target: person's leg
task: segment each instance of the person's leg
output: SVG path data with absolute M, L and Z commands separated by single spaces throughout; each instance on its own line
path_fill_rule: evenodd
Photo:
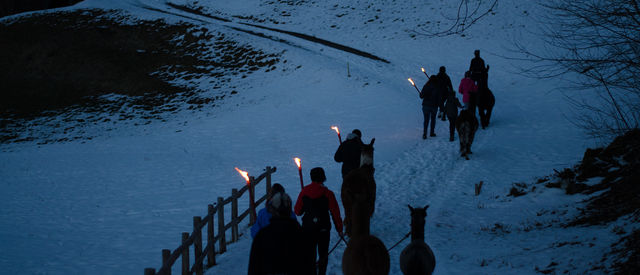
M 307 249 L 311 259 L 313 259 L 313 269 L 312 267 L 313 272 L 312 275 L 316 275 L 317 273 L 317 264 L 316 266 L 317 256 L 318 238 L 317 233 L 313 232 L 305 231 L 304 235 L 306 239 Z
M 429 111 L 427 107 L 423 106 L 422 108 L 424 120 L 423 125 L 423 139 L 426 139 L 427 135 L 427 131 L 429 123 Z
M 318 253 L 320 256 L 319 264 L 318 269 L 318 274 L 321 275 L 325 275 L 326 273 L 328 262 L 328 254 L 330 238 L 330 231 L 328 230 L 326 231 L 320 232 L 318 235 Z
M 455 122 L 456 118 L 454 117 L 449 117 L 449 123 L 450 137 L 450 141 L 454 141 L 455 131 Z
M 430 136 L 435 137 L 435 127 L 436 121 L 437 107 L 433 108 L 431 108 L 430 114 L 431 112 L 430 118 L 431 122 L 430 131 Z

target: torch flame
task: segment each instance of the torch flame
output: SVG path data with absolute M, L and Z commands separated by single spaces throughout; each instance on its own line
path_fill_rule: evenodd
M 423 68 L 421 68 L 422 72 L 425 73 L 425 69 Z
M 337 134 L 340 134 L 340 132 L 337 126 L 332 126 L 331 129 L 335 130 Z
M 408 80 L 411 84 L 411 85 L 415 86 L 415 84 L 411 78 L 408 78 Z
M 235 167 L 235 170 L 239 172 L 243 178 L 248 182 L 246 183 L 249 183 L 250 179 L 249 180 L 248 172 L 240 170 L 239 168 Z
M 294 160 L 298 168 L 301 168 L 301 159 L 296 157 L 295 159 L 294 157 Z

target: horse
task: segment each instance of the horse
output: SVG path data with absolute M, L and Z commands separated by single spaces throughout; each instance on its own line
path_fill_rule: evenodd
M 376 189 L 376 184 L 374 178 L 373 155 L 374 150 L 373 145 L 375 141 L 374 137 L 369 144 L 363 144 L 362 149 L 361 147 L 360 167 L 351 171 L 344 179 L 341 189 L 341 197 L 345 213 L 344 225 L 347 236 L 351 237 L 351 228 L 352 206 L 355 195 L 362 195 L 365 201 L 367 211 L 370 218 L 373 214 L 375 209 Z
M 477 103 L 478 111 L 480 118 L 482 129 L 488 127 L 492 111 L 495 104 L 495 97 L 492 92 L 489 88 L 485 86 L 478 90 L 478 98 Z
M 468 160 L 470 159 L 468 155 L 472 153 L 470 149 L 474 139 L 475 133 L 478 128 L 478 121 L 475 115 L 473 110 L 469 109 L 462 109 L 456 121 L 456 129 L 457 129 L 460 142 L 460 150 L 461 156 Z
M 417 208 L 415 209 L 408 205 L 411 212 L 411 242 L 402 250 L 400 257 L 400 268 L 404 275 L 419 275 L 432 274 L 434 270 L 436 262 L 433 252 L 429 246 L 424 241 L 424 233 L 425 219 L 427 215 L 426 211 L 429 206 L 428 205 L 423 208 Z
M 369 204 L 367 195 L 359 194 L 354 197 L 351 214 L 353 223 L 352 226 L 352 235 L 344 251 L 342 261 L 342 270 L 344 275 L 385 275 L 389 273 L 390 269 L 390 259 L 388 251 L 383 242 L 375 236 L 370 235 L 370 223 Z

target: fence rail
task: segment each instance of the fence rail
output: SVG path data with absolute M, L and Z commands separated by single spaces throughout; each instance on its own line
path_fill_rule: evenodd
M 226 253 L 226 244 L 238 241 L 239 237 L 239 232 L 238 227 L 244 218 L 250 216 L 249 226 L 256 222 L 256 207 L 266 200 L 271 188 L 271 175 L 276 171 L 276 167 L 267 166 L 264 173 L 256 178 L 250 177 L 249 183 L 239 190 L 234 188 L 230 197 L 226 198 L 218 197 L 216 204 L 208 204 L 207 215 L 203 217 L 197 216 L 193 217 L 193 230 L 190 234 L 184 231 L 181 235 L 182 244 L 172 251 L 168 249 L 162 249 L 162 267 L 156 272 L 156 268 L 145 268 L 144 275 L 154 275 L 159 274 L 166 275 L 170 275 L 173 266 L 179 258 L 182 258 L 182 275 L 194 274 L 200 275 L 204 273 L 204 259 L 207 258 L 207 269 L 216 264 L 215 256 L 216 252 L 216 243 L 218 243 L 218 254 Z M 254 202 L 250 202 L 249 208 L 238 215 L 238 200 L 246 191 L 255 194 L 255 186 L 265 178 L 266 193 Z M 231 204 L 231 218 L 228 224 L 225 223 L 224 214 L 224 209 L 226 204 Z M 206 226 L 206 245 L 203 249 L 202 230 Z M 193 245 L 193 250 L 194 264 L 190 266 L 190 249 Z M 226 230 L 231 230 L 231 240 L 226 242 Z M 214 228 L 216 227 L 214 215 L 218 218 L 217 228 L 218 235 L 214 235 Z

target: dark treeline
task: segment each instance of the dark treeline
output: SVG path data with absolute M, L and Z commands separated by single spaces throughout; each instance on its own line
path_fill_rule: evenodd
M 30 11 L 48 9 L 61 7 L 68 6 L 75 4 L 82 0 L 0 0 L 0 17 Z

